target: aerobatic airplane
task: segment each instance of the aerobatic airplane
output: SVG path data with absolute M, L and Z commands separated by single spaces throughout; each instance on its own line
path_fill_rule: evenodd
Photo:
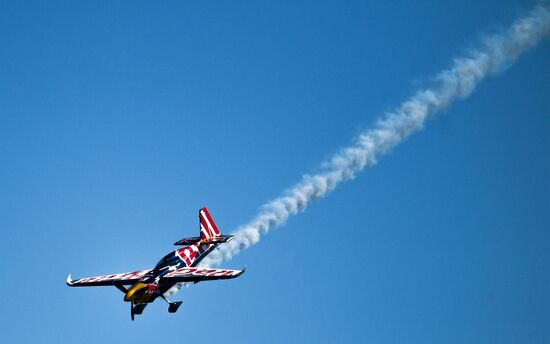
M 203 281 L 237 278 L 246 270 L 213 269 L 196 267 L 199 262 L 211 252 L 218 245 L 232 239 L 233 235 L 221 235 L 219 230 L 206 207 L 199 210 L 200 237 L 185 238 L 173 244 L 186 246 L 170 253 L 160 260 L 153 269 L 131 272 L 84 278 L 72 280 L 70 273 L 67 279 L 67 285 L 73 287 L 96 286 L 114 286 L 124 293 L 124 301 L 131 303 L 131 319 L 134 320 L 134 315 L 141 315 L 147 304 L 152 302 L 159 297 L 166 301 L 169 305 L 168 309 L 169 313 L 176 313 L 182 301 L 171 302 L 163 295 L 177 283 L 191 282 L 196 283 Z

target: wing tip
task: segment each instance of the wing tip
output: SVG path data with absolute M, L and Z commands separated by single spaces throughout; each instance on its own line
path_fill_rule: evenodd
M 66 282 L 66 283 L 68 286 L 72 286 L 73 285 L 73 281 L 70 273 L 67 277 Z

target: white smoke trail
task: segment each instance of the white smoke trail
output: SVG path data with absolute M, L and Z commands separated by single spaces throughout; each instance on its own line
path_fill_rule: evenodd
M 484 78 L 500 71 L 509 66 L 524 52 L 550 33 L 550 5 L 545 3 L 535 7 L 528 15 L 517 20 L 504 32 L 486 37 L 478 49 L 472 50 L 468 56 L 455 59 L 450 69 L 445 70 L 436 76 L 434 86 L 417 91 L 413 96 L 401 104 L 395 111 L 388 113 L 375 124 L 374 128 L 361 133 L 352 146 L 343 149 L 329 161 L 323 164 L 323 172 L 313 175 L 305 175 L 300 181 L 281 196 L 263 205 L 259 214 L 252 221 L 236 230 L 234 239 L 220 246 L 201 262 L 199 266 L 216 266 L 258 242 L 262 234 L 268 233 L 270 229 L 284 224 L 289 217 L 303 211 L 311 201 L 321 198 L 331 191 L 340 183 L 354 178 L 356 173 L 377 163 L 376 156 L 383 155 L 410 135 L 421 128 L 426 120 L 449 106 L 455 100 L 467 97 Z M 166 293 L 170 296 L 182 287 L 177 285 Z
M 550 33 L 550 6 L 546 4 L 537 6 L 526 16 L 515 21 L 507 30 L 500 34 L 495 34 L 484 39 L 480 48 L 471 52 L 468 56 L 455 59 L 451 68 L 440 73 L 436 78 L 435 86 L 421 90 L 403 103 L 394 111 L 386 114 L 373 128 L 360 134 L 353 145 L 344 149 L 324 165 L 323 172 L 312 176 L 307 175 L 283 195 L 263 205 L 261 212 L 251 221 L 236 231 L 233 240 L 221 246 L 202 261 L 200 266 L 214 266 L 219 264 L 258 242 L 262 234 L 266 234 L 272 228 L 284 224 L 288 217 L 304 210 L 311 201 L 323 197 L 340 183 L 352 179 L 356 173 L 377 163 L 376 157 L 384 154 L 414 132 L 421 129 L 426 119 L 446 108 L 455 100 L 467 97 L 480 81 L 512 64 L 519 55 Z M 166 293 L 170 296 L 182 287 L 177 285 Z
M 323 197 L 340 183 L 354 178 L 356 173 L 375 164 L 377 156 L 384 154 L 414 132 L 421 129 L 426 119 L 446 108 L 455 100 L 467 97 L 484 78 L 500 71 L 513 63 L 520 55 L 550 33 L 550 5 L 537 5 L 527 16 L 516 20 L 504 33 L 491 35 L 483 40 L 480 48 L 471 52 L 468 56 L 455 59 L 451 67 L 437 75 L 434 86 L 421 90 L 400 105 L 395 111 L 388 113 L 371 129 L 360 134 L 353 145 L 342 150 L 326 163 L 322 172 L 315 175 L 305 175 L 300 182 L 291 188 L 281 196 L 263 205 L 260 213 L 251 221 L 236 231 L 234 239 L 218 248 L 201 262 L 201 266 L 214 266 L 219 264 L 258 242 L 262 234 L 266 234 L 272 228 L 284 224 L 290 215 L 294 215 L 304 210 L 311 201 Z
M 455 100 L 467 97 L 484 78 L 500 71 L 513 63 L 518 56 L 550 33 L 550 5 L 537 5 L 527 16 L 517 20 L 503 33 L 491 35 L 483 40 L 480 48 L 474 50 L 467 56 L 455 59 L 451 68 L 443 71 L 436 77 L 434 86 L 419 91 L 399 106 L 395 111 L 388 113 L 371 129 L 361 133 L 352 146 L 343 149 L 325 164 L 322 172 L 315 175 L 305 175 L 300 182 L 291 188 L 281 196 L 263 205 L 261 212 L 251 221 L 236 231 L 234 239 L 218 248 L 201 262 L 202 267 L 218 265 L 259 241 L 261 235 L 266 233 L 272 228 L 284 224 L 289 216 L 304 210 L 311 201 L 323 197 L 340 183 L 354 178 L 356 173 L 375 164 L 377 156 L 384 154 L 414 132 L 421 129 L 426 119 L 446 108 Z

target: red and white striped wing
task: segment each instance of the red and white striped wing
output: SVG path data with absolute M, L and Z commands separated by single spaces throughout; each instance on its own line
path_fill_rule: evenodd
M 202 207 L 199 212 L 200 234 L 202 240 L 207 240 L 211 238 L 219 236 L 221 234 L 218 228 L 206 207 Z
M 237 277 L 244 273 L 245 269 L 241 270 L 219 269 L 203 268 L 185 267 L 174 271 L 167 274 L 161 278 L 161 282 L 168 282 L 172 283 L 183 282 L 196 282 L 210 280 L 215 280 L 236 278 Z
M 130 285 L 135 283 L 145 276 L 151 270 L 142 270 L 144 271 L 139 271 L 106 275 L 101 276 L 89 277 L 73 280 L 72 281 L 71 275 L 68 276 L 67 281 L 67 285 L 72 286 L 97 286 L 120 285 Z

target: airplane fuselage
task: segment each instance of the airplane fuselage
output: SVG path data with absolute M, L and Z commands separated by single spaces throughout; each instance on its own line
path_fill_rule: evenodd
M 211 244 L 202 244 L 198 242 L 196 243 L 171 252 L 162 258 L 153 269 L 146 274 L 142 279 L 128 289 L 124 297 L 124 301 L 129 302 L 133 302 L 137 304 L 154 302 L 156 298 L 160 296 L 174 286 L 170 284 L 159 283 L 160 279 L 165 275 L 180 268 L 195 266 L 214 249 L 215 245 Z

